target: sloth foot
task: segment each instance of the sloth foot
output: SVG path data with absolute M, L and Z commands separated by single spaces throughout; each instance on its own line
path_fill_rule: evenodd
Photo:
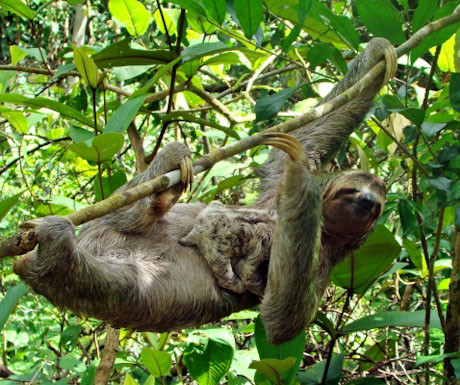
M 305 156 L 303 149 L 300 143 L 297 139 L 290 135 L 285 133 L 277 132 L 268 132 L 263 134 L 262 144 L 270 145 L 279 149 L 287 153 L 293 161 L 299 161 L 306 157 Z

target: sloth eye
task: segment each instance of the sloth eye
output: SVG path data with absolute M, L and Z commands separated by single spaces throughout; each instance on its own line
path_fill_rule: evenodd
M 351 188 L 345 188 L 340 190 L 335 194 L 334 198 L 337 199 L 343 196 L 357 193 L 358 191 L 357 189 Z

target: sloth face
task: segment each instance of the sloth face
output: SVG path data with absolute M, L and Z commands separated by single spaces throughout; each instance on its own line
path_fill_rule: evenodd
M 382 180 L 376 176 L 363 172 L 346 172 L 330 180 L 323 191 L 323 230 L 344 244 L 350 243 L 354 243 L 365 235 L 372 229 L 383 210 L 386 193 L 385 186 Z

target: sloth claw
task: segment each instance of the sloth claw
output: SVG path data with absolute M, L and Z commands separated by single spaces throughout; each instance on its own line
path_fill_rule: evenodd
M 397 53 L 394 47 L 390 45 L 388 45 L 384 50 L 384 56 L 386 64 L 386 69 L 383 84 L 385 84 L 396 74 L 397 68 L 398 62 L 397 64 L 398 57 Z
M 305 155 L 302 146 L 298 140 L 292 136 L 288 134 L 279 132 L 265 132 L 261 143 L 275 147 L 287 153 L 293 161 L 299 161 L 306 156 Z
M 180 162 L 181 180 L 181 182 L 184 186 L 184 192 L 191 189 L 191 188 L 193 181 L 193 164 L 190 157 L 189 158 L 188 156 L 183 158 Z

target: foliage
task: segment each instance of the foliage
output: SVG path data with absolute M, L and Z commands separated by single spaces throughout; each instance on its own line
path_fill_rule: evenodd
M 79 1 L 60 2 L 0 0 L 0 137 L 2 192 L 0 206 L 2 235 L 14 234 L 20 221 L 46 215 L 63 215 L 108 196 L 141 167 L 164 141 L 183 140 L 198 158 L 217 148 L 285 120 L 316 104 L 347 71 L 347 63 L 374 36 L 384 36 L 397 46 L 429 22 L 451 14 L 460 1 L 356 0 L 339 1 L 321 0 L 178 0 L 166 1 L 113 0 L 92 2 L 90 8 Z M 109 383 L 124 385 L 191 382 L 210 385 L 225 381 L 231 385 L 284 383 L 325 384 L 436 383 L 441 383 L 444 362 L 449 361 L 460 379 L 459 352 L 445 350 L 445 340 L 456 339 L 445 330 L 445 310 L 460 294 L 454 286 L 449 300 L 448 291 L 460 222 L 460 32 L 458 23 L 431 34 L 405 58 L 400 58 L 397 76 L 382 91 L 366 121 L 340 149 L 336 168 L 367 168 L 385 178 L 389 195 L 381 223 L 367 243 L 333 272 L 333 283 L 309 332 L 277 348 L 268 343 L 256 311 L 244 311 L 231 316 L 215 326 L 164 334 L 121 331 L 120 346 Z M 12 260 L 0 261 L 1 281 L 0 323 L 3 327 L 3 368 L 15 373 L 1 383 L 92 384 L 105 336 L 104 324 L 61 311 L 23 286 L 12 272 Z M 193 202 L 217 199 L 230 204 L 251 204 L 258 192 L 251 168 L 264 162 L 269 149 L 257 148 L 220 163 L 195 181 L 193 191 L 183 199 Z

